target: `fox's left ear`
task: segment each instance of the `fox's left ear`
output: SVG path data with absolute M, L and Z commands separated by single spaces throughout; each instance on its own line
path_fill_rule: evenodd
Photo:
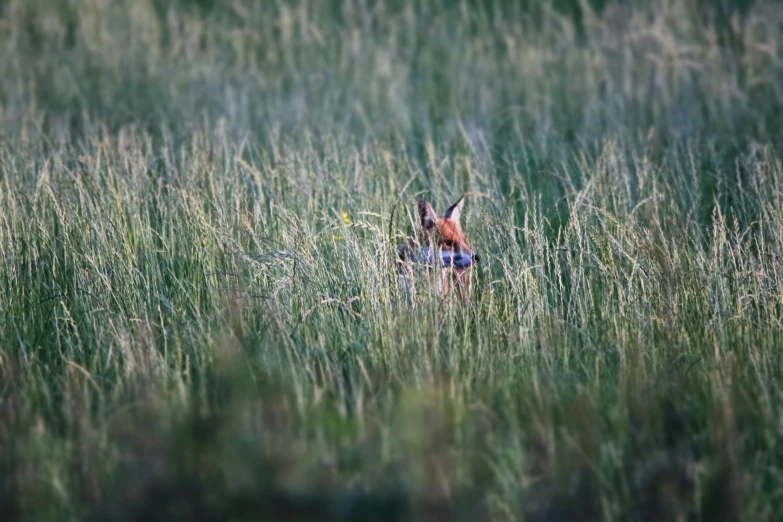
M 455 221 L 460 221 L 461 213 L 464 203 L 464 195 L 459 200 L 448 208 L 444 214 L 445 218 L 454 220 Z
M 426 231 L 434 227 L 436 222 L 436 215 L 432 207 L 428 201 L 424 199 L 420 199 L 417 203 L 417 208 L 419 213 L 422 229 Z

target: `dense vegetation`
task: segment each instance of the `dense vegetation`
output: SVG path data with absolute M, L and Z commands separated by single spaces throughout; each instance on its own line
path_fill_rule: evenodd
M 0 512 L 1 520 L 558 520 L 774 520 L 783 510 L 783 13 L 777 2 L 669 0 L 665 2 L 348 0 L 317 1 L 5 0 L 0 3 Z M 470 306 L 419 294 L 410 308 L 397 293 L 393 248 L 410 232 L 415 199 L 428 196 L 440 211 L 467 192 L 463 224 L 473 249 L 482 254 Z

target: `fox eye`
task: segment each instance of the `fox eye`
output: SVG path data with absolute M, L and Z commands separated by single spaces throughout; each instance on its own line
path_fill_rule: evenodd
M 454 245 L 454 241 L 450 240 L 445 240 L 443 241 L 446 246 L 453 247 Z

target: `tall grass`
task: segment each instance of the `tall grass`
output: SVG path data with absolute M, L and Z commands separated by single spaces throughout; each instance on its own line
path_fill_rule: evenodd
M 279 2 L 10 0 L 0 3 L 0 508 L 3 520 L 531 520 L 774 520 L 783 509 L 783 172 L 780 116 L 783 112 L 783 11 L 773 2 L 528 2 L 308 0 Z M 472 247 L 483 255 L 470 304 L 419 295 L 410 307 L 397 292 L 393 251 L 412 229 L 414 201 L 424 195 L 439 209 L 468 193 L 463 223 Z

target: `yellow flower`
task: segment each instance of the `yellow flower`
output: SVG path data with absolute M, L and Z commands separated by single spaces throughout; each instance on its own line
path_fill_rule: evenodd
M 346 212 L 342 212 L 341 214 L 342 220 L 345 225 L 351 225 L 352 223 L 348 213 Z M 345 238 L 341 235 L 333 235 L 333 239 L 338 240 L 336 241 L 341 241 Z

